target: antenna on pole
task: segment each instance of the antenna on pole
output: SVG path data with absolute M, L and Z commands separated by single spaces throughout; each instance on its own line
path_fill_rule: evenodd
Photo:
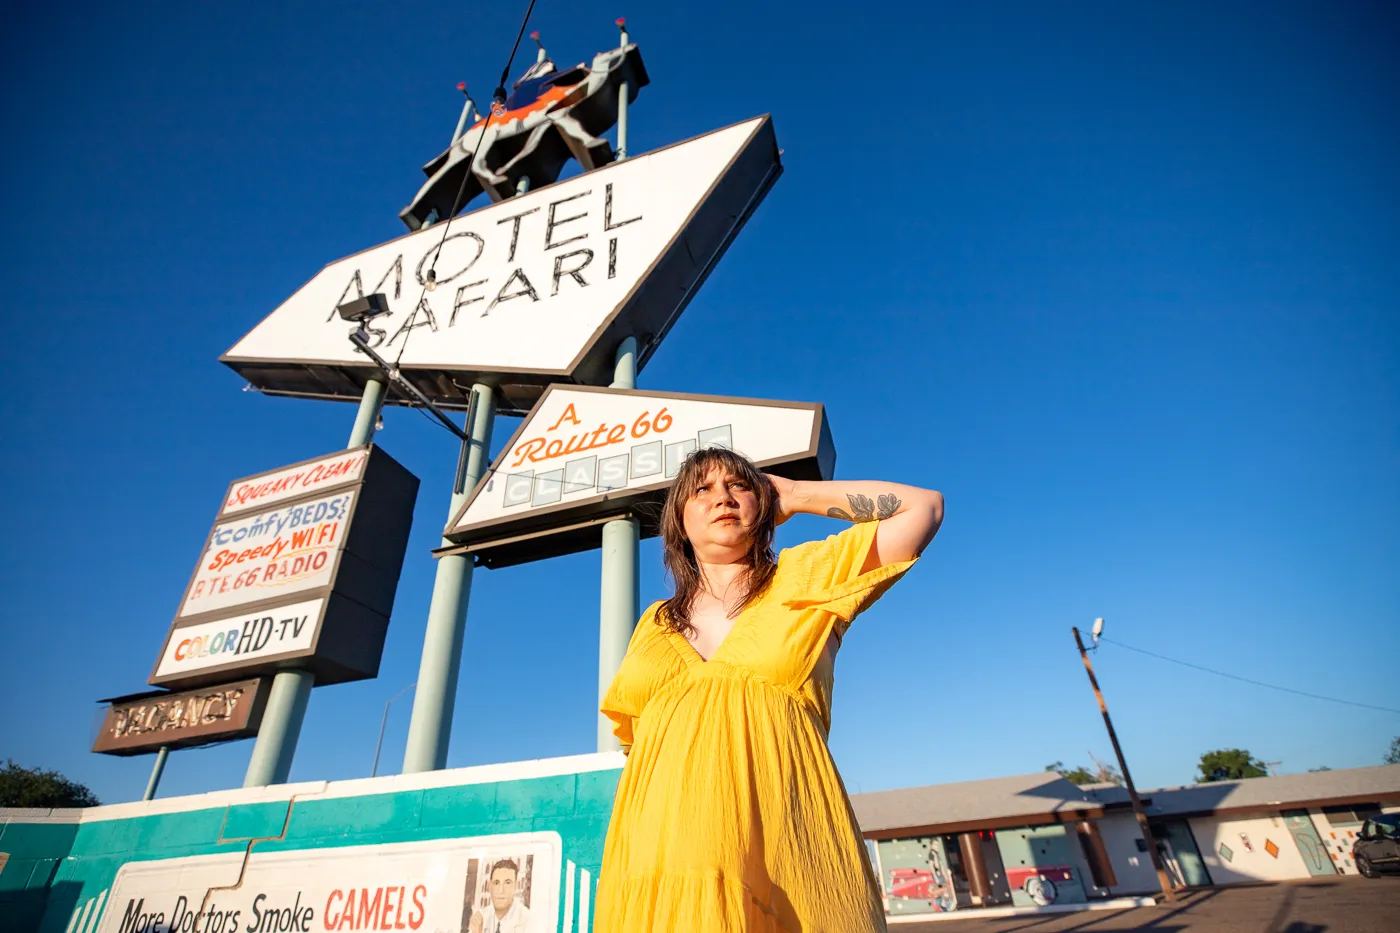
M 454 145 L 461 137 L 467 128 L 473 123 L 476 115 L 476 106 L 464 82 L 458 82 L 457 89 L 463 93 L 466 99 L 451 141 Z

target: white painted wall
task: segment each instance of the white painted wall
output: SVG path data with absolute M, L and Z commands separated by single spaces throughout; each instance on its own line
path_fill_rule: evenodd
M 1258 881 L 1273 881 L 1312 877 L 1282 817 L 1276 816 L 1238 819 L 1207 817 L 1191 819 L 1189 824 L 1213 882 L 1218 885 L 1225 885 Z M 1270 855 L 1265 848 L 1270 840 L 1278 847 L 1277 857 Z M 1232 858 L 1228 860 L 1222 856 L 1220 849 L 1222 842 L 1232 851 Z M 1249 840 L 1247 845 L 1241 834 Z
M 1139 851 L 1136 841 L 1142 837 L 1135 816 L 1130 812 L 1115 812 L 1098 821 L 1099 831 L 1118 882 L 1109 892 L 1115 896 L 1127 894 L 1150 893 L 1158 890 L 1158 882 L 1148 852 Z M 1086 869 L 1085 878 L 1091 878 Z

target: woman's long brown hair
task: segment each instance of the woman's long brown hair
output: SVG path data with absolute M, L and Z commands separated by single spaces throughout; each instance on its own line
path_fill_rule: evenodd
M 704 587 L 694 550 L 684 531 L 684 508 L 706 476 L 715 467 L 748 483 L 758 499 L 758 513 L 749 543 L 743 596 L 734 610 L 736 615 L 763 593 L 771 583 L 778 564 L 772 545 L 777 520 L 777 495 L 772 485 L 758 468 L 744 456 L 726 448 L 710 447 L 695 451 L 686 459 L 668 493 L 660 520 L 664 566 L 674 585 L 674 595 L 663 603 L 656 617 L 658 623 L 667 629 L 689 636 L 695 632 L 690 620 L 692 607 Z

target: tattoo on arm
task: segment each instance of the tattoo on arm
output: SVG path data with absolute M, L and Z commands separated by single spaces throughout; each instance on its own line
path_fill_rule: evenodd
M 875 503 L 868 497 L 858 494 L 849 494 L 847 498 L 852 510 L 852 521 L 859 522 L 865 522 L 875 520 Z
M 827 516 L 853 522 L 866 522 L 886 519 L 896 514 L 902 503 L 898 497 L 892 494 L 878 496 L 878 513 L 876 503 L 866 496 L 858 494 L 849 494 L 847 498 L 852 511 L 848 512 L 838 507 L 828 508 Z

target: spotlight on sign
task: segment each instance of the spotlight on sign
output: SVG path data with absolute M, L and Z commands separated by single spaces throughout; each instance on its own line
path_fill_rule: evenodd
M 375 293 L 351 300 L 338 306 L 337 311 L 342 319 L 363 324 L 376 317 L 390 313 L 389 301 L 384 293 Z

